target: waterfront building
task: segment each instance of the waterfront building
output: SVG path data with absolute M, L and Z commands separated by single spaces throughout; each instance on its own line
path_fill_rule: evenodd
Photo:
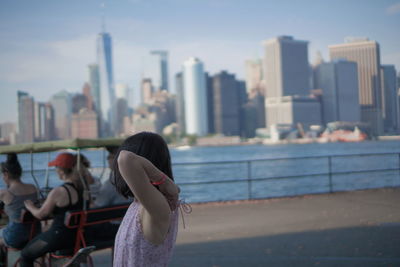
M 160 50 L 155 50 L 150 52 L 151 58 L 151 60 L 148 72 L 146 76 L 152 79 L 154 87 L 155 87 L 156 91 L 163 90 L 169 91 L 168 80 L 168 51 Z
M 102 120 L 107 123 L 101 124 L 101 132 L 103 136 L 108 136 L 113 135 L 114 128 L 116 130 L 115 94 L 113 71 L 112 56 L 112 42 L 111 35 L 105 32 L 101 32 L 98 36 L 97 43 L 97 57 L 99 69 L 100 83 L 100 107 Z
M 248 95 L 246 89 L 246 85 L 245 81 L 240 80 L 236 80 L 236 89 L 238 94 L 238 98 L 239 118 L 239 132 L 242 137 L 244 134 L 244 130 L 243 132 L 245 121 L 244 123 L 243 109 L 244 105 L 249 101 Z
M 116 124 L 117 128 L 115 129 L 115 133 L 119 135 L 119 134 L 123 133 L 124 129 L 124 125 L 123 124 L 125 116 L 128 116 L 128 107 L 127 100 L 124 98 L 117 98 L 116 103 L 116 109 L 115 107 L 116 113 Z
M 53 107 L 50 103 L 45 103 L 46 119 L 45 120 L 45 135 L 44 139 L 47 140 L 54 140 L 58 137 L 56 136 L 55 123 L 55 115 Z
M 394 65 L 381 65 L 381 86 L 383 95 L 382 98 L 382 108 L 384 128 L 384 133 L 399 133 L 398 128 L 399 127 L 398 122 L 399 117 L 398 110 L 398 97 L 397 93 L 398 87 L 397 83 L 396 70 Z
M 246 60 L 245 64 L 246 74 L 246 87 L 247 93 L 249 93 L 253 90 L 260 90 L 262 87 L 263 74 L 262 61 L 261 59 L 253 59 L 251 60 Z
M 241 130 L 242 136 L 246 137 L 247 138 L 251 138 L 255 137 L 256 129 L 259 128 L 257 124 L 258 120 L 258 115 L 257 108 L 254 102 L 249 101 L 249 102 L 244 105 L 242 109 L 243 124 Z
M 230 74 L 225 71 L 223 71 L 213 76 L 214 104 L 214 121 L 215 129 L 216 133 L 226 135 L 226 136 L 239 135 L 240 133 L 240 112 L 239 91 L 236 80 L 234 74 Z
M 250 93 L 248 102 L 246 105 L 250 103 L 250 105 L 256 109 L 255 126 L 255 128 L 264 128 L 265 126 L 266 121 L 265 116 L 265 98 L 261 91 L 253 89 Z
M 175 75 L 175 81 L 176 101 L 176 115 L 177 125 L 178 129 L 177 130 L 180 135 L 185 133 L 185 120 L 184 99 L 184 91 L 183 78 L 183 74 L 184 73 L 180 72 Z
M 77 113 L 83 108 L 88 108 L 87 102 L 88 102 L 86 95 L 78 93 L 72 96 L 72 113 Z
M 206 89 L 207 93 L 207 108 L 208 128 L 208 133 L 213 135 L 216 131 L 215 130 L 215 125 L 214 106 L 214 95 L 213 78 L 207 73 L 209 72 L 205 72 Z
M 338 59 L 346 59 L 357 63 L 358 72 L 359 94 L 359 102 L 361 106 L 361 121 L 370 124 L 373 135 L 381 135 L 383 132 L 382 109 L 381 105 L 382 103 L 382 97 L 380 77 L 380 51 L 379 44 L 375 41 L 368 40 L 367 38 L 350 39 L 346 39 L 346 43 L 328 46 L 331 60 Z
M 345 60 L 333 60 L 335 61 L 321 63 L 314 68 L 314 84 L 315 88 L 322 89 L 322 94 L 321 98 L 322 104 L 322 123 L 325 125 L 330 122 L 338 121 L 359 122 L 361 118 L 360 113 L 358 81 L 357 63 Z
M 152 80 L 148 78 L 144 78 L 146 79 L 143 79 L 141 85 L 142 99 L 142 103 L 145 104 L 151 105 L 153 102 L 153 98 L 154 88 L 152 84 Z
M 265 50 L 265 58 L 264 58 L 266 86 L 266 97 L 277 97 L 299 95 L 303 96 L 309 94 L 310 85 L 309 76 L 308 49 L 308 42 L 306 41 L 295 40 L 292 36 L 279 36 L 279 37 L 268 40 L 264 42 Z
M 83 86 L 82 91 L 83 94 L 86 98 L 86 107 L 90 110 L 95 110 L 94 108 L 94 104 L 93 97 L 91 91 L 92 91 L 91 87 L 89 83 L 85 83 Z
M 131 111 L 130 107 L 129 106 L 129 99 L 133 98 L 131 94 L 130 95 L 130 90 L 128 86 L 126 84 L 118 83 L 120 84 L 116 84 L 116 105 L 115 109 L 116 115 L 115 133 L 120 134 L 124 132 L 124 119 L 125 117 L 130 115 Z
M 166 126 L 174 122 L 176 122 L 177 118 L 176 117 L 176 97 L 167 91 L 166 90 L 162 90 L 155 93 L 154 97 L 155 99 L 155 106 L 159 108 L 160 112 L 159 117 L 159 121 L 160 129 L 159 133 L 161 133 L 161 130 Z
M 207 98 L 207 92 L 205 76 L 203 64 L 199 59 L 192 57 L 183 63 L 184 83 L 185 111 L 185 115 L 186 133 L 201 136 L 208 135 Z
M 129 109 L 133 108 L 134 106 L 133 102 L 134 102 L 133 90 L 127 84 L 121 83 L 117 83 L 115 87 L 116 89 L 116 98 L 122 98 L 126 100 L 128 108 Z
M 34 110 L 34 99 L 28 93 L 21 91 L 17 91 L 18 111 L 18 127 L 17 131 L 18 135 L 18 143 L 29 143 L 34 142 L 35 136 Z
M 307 97 L 310 93 L 310 67 L 308 61 L 308 41 L 295 40 L 292 36 L 281 36 L 268 40 L 264 42 L 265 48 L 265 56 L 264 60 L 266 85 L 265 102 L 265 113 L 266 125 L 269 129 L 274 124 L 302 123 L 308 125 L 312 122 L 316 122 L 320 123 L 320 114 L 312 114 L 308 112 L 315 112 L 315 108 L 317 104 L 316 100 Z M 303 112 L 295 115 L 292 109 L 296 109 L 296 112 Z M 281 112 L 289 112 L 286 114 L 281 114 Z
M 52 96 L 50 102 L 54 110 L 55 125 L 55 129 L 56 135 L 58 139 L 69 139 L 71 136 L 71 121 L 72 101 L 71 96 L 68 92 L 64 90 Z
M 13 141 L 15 141 L 13 137 L 16 135 L 16 124 L 11 122 L 0 123 L 0 143 L 5 144 L 12 144 L 16 143 Z
M 43 103 L 37 102 L 35 104 L 34 117 L 35 129 L 35 141 L 45 141 L 52 140 L 54 137 L 54 113 L 51 105 L 47 103 Z
M 71 132 L 71 137 L 74 138 L 98 138 L 98 123 L 97 116 L 96 112 L 87 108 L 82 108 L 79 112 L 72 115 Z
M 89 83 L 91 90 L 91 94 L 93 98 L 94 106 L 94 110 L 98 111 L 99 113 L 101 109 L 100 92 L 100 77 L 98 64 L 92 64 L 88 66 L 89 72 Z
M 266 110 L 267 108 L 266 116 L 267 128 L 270 129 L 274 125 L 281 125 L 279 124 L 291 125 L 297 128 L 300 124 L 303 129 L 308 129 L 312 125 L 321 125 L 320 103 L 317 99 L 306 96 L 286 96 L 284 97 L 266 98 Z
M 134 113 L 130 118 L 126 117 L 125 122 L 125 129 L 124 134 L 127 135 L 131 135 L 135 133 L 142 132 L 142 131 L 157 132 L 157 114 L 153 112 L 149 112 L 147 111 L 143 112 L 143 110 L 139 112 Z

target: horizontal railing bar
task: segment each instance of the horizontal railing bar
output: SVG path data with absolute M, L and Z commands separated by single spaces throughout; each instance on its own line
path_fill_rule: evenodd
M 329 173 L 316 173 L 314 174 L 297 175 L 283 176 L 270 177 L 258 178 L 247 179 L 227 180 L 207 181 L 201 182 L 181 183 L 177 182 L 178 185 L 185 185 L 183 186 L 192 185 L 216 184 L 223 183 L 232 183 L 254 181 L 276 180 L 283 179 L 300 179 L 310 177 L 323 176 L 327 176 L 330 174 Z M 339 175 L 357 173 L 378 172 L 396 171 L 400 171 L 400 167 L 396 169 L 385 169 L 363 170 L 358 171 L 340 172 L 335 172 L 331 173 L 333 175 Z
M 320 159 L 320 160 L 329 158 L 348 157 L 361 156 L 365 157 L 370 156 L 375 156 L 396 155 L 400 155 L 400 152 L 386 152 L 386 153 L 352 154 L 332 155 L 310 156 L 298 157 L 276 158 L 253 159 L 249 160 L 224 161 L 220 161 L 194 162 L 186 162 L 172 163 L 172 166 L 199 165 L 207 165 L 228 164 L 234 164 L 251 162 L 251 163 L 267 161 L 293 160 L 312 159 Z M 95 166 L 91 169 L 98 168 L 103 168 L 103 166 Z M 47 169 L 38 169 L 34 171 L 44 171 Z M 26 171 L 30 171 L 30 169 L 27 169 L 23 171 L 25 172 Z
M 298 157 L 276 158 L 255 159 L 249 160 L 226 161 L 201 162 L 183 162 L 175 163 L 171 164 L 174 166 L 189 165 L 200 165 L 221 164 L 227 164 L 240 163 L 252 162 L 272 161 L 287 160 L 314 159 L 323 159 L 331 157 L 333 158 L 342 157 L 366 156 L 374 156 L 395 155 L 399 155 L 400 153 L 400 152 L 385 152 L 387 153 L 383 153 L 355 154 L 348 154 L 338 155 L 340 154 L 332 155 L 310 156 Z

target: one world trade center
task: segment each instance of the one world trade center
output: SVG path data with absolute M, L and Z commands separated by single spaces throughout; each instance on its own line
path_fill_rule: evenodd
M 112 54 L 112 40 L 110 34 L 103 31 L 98 35 L 97 42 L 97 59 L 99 68 L 100 84 L 100 110 L 99 108 L 101 119 L 101 128 L 100 135 L 103 137 L 112 136 L 116 128 L 116 124 L 115 99 L 115 94 L 113 73 Z

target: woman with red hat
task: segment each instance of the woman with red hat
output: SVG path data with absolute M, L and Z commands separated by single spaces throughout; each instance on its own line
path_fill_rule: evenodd
M 44 219 L 53 213 L 53 222 L 49 230 L 40 234 L 30 241 L 21 252 L 21 267 L 33 266 L 33 261 L 48 252 L 52 252 L 57 250 L 70 248 L 74 246 L 75 230 L 65 227 L 64 220 L 66 212 L 70 210 L 82 209 L 84 201 L 82 195 L 83 187 L 79 179 L 79 175 L 77 171 L 76 156 L 70 153 L 61 153 L 52 161 L 47 164 L 50 166 L 54 166 L 59 177 L 64 182 L 62 185 L 51 190 L 43 205 L 39 208 L 34 205 L 32 201 L 25 201 L 26 208 L 38 219 Z

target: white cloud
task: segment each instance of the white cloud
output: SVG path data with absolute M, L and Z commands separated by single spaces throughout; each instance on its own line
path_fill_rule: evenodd
M 399 14 L 400 12 L 400 3 L 395 3 L 397 4 L 394 4 L 390 6 L 386 9 L 386 13 L 390 15 L 392 15 Z

